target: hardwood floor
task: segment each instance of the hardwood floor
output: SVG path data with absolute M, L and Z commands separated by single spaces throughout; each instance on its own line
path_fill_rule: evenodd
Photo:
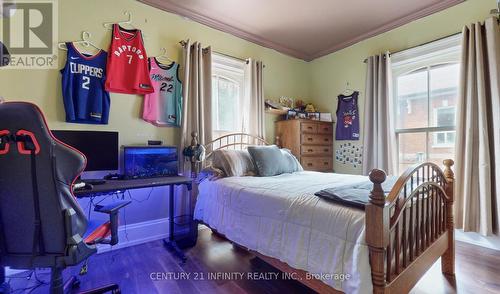
M 311 291 L 295 281 L 279 279 L 262 280 L 264 278 L 273 278 L 279 272 L 246 251 L 235 247 L 227 241 L 205 229 L 200 231 L 198 242 L 195 247 L 187 250 L 188 262 L 183 265 L 165 249 L 161 240 L 93 256 L 88 263 L 88 274 L 80 277 L 82 290 L 110 283 L 119 283 L 123 293 L 274 293 L 311 293 Z M 430 269 L 411 292 L 412 294 L 429 293 L 500 293 L 500 252 L 464 243 L 457 242 L 456 279 L 446 279 L 441 273 L 439 261 Z M 38 282 L 33 277 L 30 281 L 23 278 L 11 279 L 11 287 L 18 293 L 47 293 L 49 288 L 45 285 L 22 292 L 22 288 L 35 286 Z M 233 273 L 246 273 L 248 272 L 260 273 L 261 280 L 241 279 Z M 37 271 L 38 280 L 49 281 L 49 271 Z M 66 269 L 65 276 L 79 273 L 80 266 Z M 209 277 L 208 273 L 233 275 L 228 277 Z M 164 273 L 163 280 L 152 280 L 151 275 L 160 277 Z M 27 274 L 17 274 L 22 277 Z

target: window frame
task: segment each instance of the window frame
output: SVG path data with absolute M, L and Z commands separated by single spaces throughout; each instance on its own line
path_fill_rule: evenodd
M 212 73 L 211 82 L 213 83 L 214 77 L 227 80 L 235 83 L 239 85 L 238 98 L 236 102 L 236 109 L 244 109 L 245 101 L 245 65 L 244 61 L 237 60 L 217 53 L 213 53 L 212 60 Z M 246 131 L 244 122 L 246 118 L 245 112 L 239 111 L 235 112 L 238 114 L 235 124 L 241 123 L 241 125 L 233 130 L 218 130 L 219 123 L 218 116 L 218 108 L 212 110 L 212 118 L 216 123 L 214 124 L 212 132 L 215 137 L 219 137 L 223 135 L 238 132 L 244 132 Z M 218 105 L 218 99 L 212 96 L 212 99 L 216 99 L 213 104 Z
M 423 160 L 427 161 L 429 157 L 430 148 L 451 148 L 456 144 L 442 145 L 436 146 L 429 144 L 429 136 L 432 132 L 433 135 L 442 132 L 446 133 L 451 132 L 456 132 L 456 124 L 453 126 L 431 126 L 431 80 L 430 69 L 438 67 L 461 63 L 460 62 L 462 34 L 457 34 L 452 36 L 397 53 L 393 54 L 391 70 L 392 76 L 393 105 L 392 110 L 392 114 L 394 119 L 393 128 L 396 139 L 396 147 L 399 154 L 400 146 L 400 134 L 425 133 L 426 141 L 425 146 L 425 154 Z M 417 72 L 420 71 L 427 71 L 427 123 L 428 127 L 412 128 L 399 128 L 397 122 L 400 115 L 399 111 L 398 90 L 397 79 L 402 76 Z M 400 164 L 400 156 L 397 156 L 397 165 L 399 170 Z M 449 108 L 455 106 L 445 106 Z

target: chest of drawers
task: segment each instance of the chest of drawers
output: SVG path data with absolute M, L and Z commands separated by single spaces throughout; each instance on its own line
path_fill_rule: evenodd
M 295 119 L 297 120 L 288 120 L 278 121 L 275 123 L 276 133 L 280 147 L 290 149 L 293 154 L 298 158 L 305 170 L 318 171 L 333 171 L 333 123 L 307 120 Z

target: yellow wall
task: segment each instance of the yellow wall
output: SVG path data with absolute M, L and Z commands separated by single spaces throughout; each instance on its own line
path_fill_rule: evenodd
M 336 111 L 336 96 L 344 90 L 347 81 L 351 88 L 360 90 L 360 106 L 362 111 L 364 98 L 365 68 L 363 61 L 366 57 L 386 50 L 397 51 L 423 43 L 460 31 L 463 25 L 487 18 L 490 9 L 495 7 L 495 0 L 470 0 L 446 10 L 424 18 L 308 63 L 282 54 L 174 15 L 131 0 L 65 0 L 59 2 L 59 41 L 79 39 L 82 30 L 88 30 L 93 34 L 92 39 L 99 46 L 106 49 L 109 45 L 110 33 L 103 28 L 102 23 L 124 19 L 123 11 L 127 10 L 133 12 L 133 22 L 146 33 L 146 49 L 150 55 L 158 55 L 160 47 L 166 47 L 171 58 L 180 61 L 181 51 L 179 40 L 190 38 L 212 46 L 214 50 L 242 58 L 251 57 L 262 60 L 266 65 L 264 74 L 265 96 L 269 98 L 276 98 L 282 95 L 310 99 L 323 111 Z M 140 113 L 143 97 L 111 93 L 111 109 L 109 126 L 101 126 L 69 124 L 64 122 L 64 112 L 60 90 L 60 76 L 57 70 L 0 70 L 0 95 L 9 100 L 26 100 L 34 102 L 42 107 L 47 116 L 51 129 L 78 129 L 115 130 L 120 132 L 121 144 L 133 144 L 144 143 L 149 139 L 161 139 L 167 144 L 178 144 L 178 128 L 158 128 L 140 120 Z M 272 142 L 274 135 L 273 116 L 266 115 L 267 139 Z M 359 173 L 360 169 L 347 168 L 337 164 L 336 171 L 343 172 Z M 64 52 L 60 51 L 59 64 L 61 68 L 65 60 Z
M 487 18 L 490 10 L 496 7 L 496 0 L 469 0 L 463 3 L 382 34 L 313 61 L 309 65 L 310 87 L 310 96 L 315 104 L 323 111 L 336 112 L 337 95 L 343 92 L 348 81 L 351 89 L 360 90 L 359 106 L 362 120 L 363 110 L 366 66 L 363 62 L 366 57 L 388 50 L 394 52 L 428 42 L 460 31 L 465 24 L 483 20 Z M 361 173 L 361 166 L 356 168 L 334 162 L 335 171 L 343 173 Z M 349 141 L 335 142 L 336 150 L 342 142 L 349 142 Z M 363 144 L 360 142 L 350 141 L 356 144 Z
M 96 45 L 107 50 L 112 33 L 103 28 L 103 22 L 119 21 L 126 17 L 122 14 L 126 10 L 130 11 L 135 25 L 143 30 L 146 38 L 145 42 L 147 53 L 151 56 L 160 54 L 160 47 L 166 47 L 170 58 L 180 61 L 182 52 L 178 41 L 188 38 L 212 45 L 213 50 L 244 58 L 251 57 L 264 61 L 266 66 L 264 75 L 265 97 L 294 96 L 304 97 L 308 92 L 308 84 L 304 82 L 303 74 L 306 70 L 307 63 L 221 32 L 132 0 L 66 0 L 58 2 L 59 16 L 59 36 L 57 41 L 67 41 L 79 39 L 82 31 L 86 30 L 92 33 L 92 39 Z M 161 139 L 167 144 L 177 144 L 179 132 L 177 128 L 158 128 L 142 121 L 140 115 L 142 104 L 142 96 L 127 95 L 111 93 L 111 108 L 109 125 L 103 126 L 68 124 L 64 122 L 65 116 L 60 88 L 60 75 L 58 70 L 0 70 L 0 95 L 9 100 L 27 100 L 38 104 L 46 114 L 50 128 L 59 129 L 115 130 L 120 132 L 120 144 L 137 144 L 144 143 L 149 139 Z M 266 115 L 268 140 L 273 138 L 273 117 Z M 61 69 L 66 58 L 63 51 L 59 51 L 59 64 Z
M 490 9 L 495 7 L 495 0 L 471 0 L 449 9 L 364 41 L 345 49 L 308 63 L 279 53 L 171 14 L 145 5 L 133 0 L 60 0 L 59 5 L 59 37 L 57 41 L 66 41 L 79 39 L 82 31 L 87 30 L 93 34 L 92 41 L 104 49 L 108 47 L 111 34 L 102 27 L 103 22 L 123 20 L 123 10 L 132 11 L 134 23 L 146 33 L 146 49 L 150 55 L 158 55 L 160 47 L 166 47 L 171 58 L 180 61 L 181 50 L 178 41 L 188 38 L 212 45 L 214 50 L 242 58 L 251 57 L 262 60 L 266 65 L 264 74 L 265 96 L 269 98 L 276 98 L 283 95 L 293 97 L 310 98 L 324 111 L 334 112 L 336 108 L 336 96 L 343 91 L 347 80 L 353 88 L 361 90 L 360 104 L 362 108 L 364 96 L 365 68 L 363 61 L 366 57 L 386 50 L 397 51 L 460 31 L 463 25 L 486 18 Z M 46 114 L 50 127 L 54 129 L 70 129 L 115 130 L 120 132 L 120 144 L 137 144 L 144 143 L 149 139 L 161 139 L 167 144 L 178 144 L 179 131 L 173 128 L 158 128 L 142 121 L 140 117 L 142 97 L 133 95 L 111 94 L 111 104 L 110 123 L 106 126 L 68 124 L 63 121 L 65 117 L 60 88 L 60 76 L 58 70 L 10 70 L 0 69 L 0 96 L 10 100 L 26 100 L 38 104 Z M 163 218 L 167 215 L 167 189 L 155 188 L 153 192 L 148 189 L 132 192 L 134 199 L 142 199 L 128 208 L 127 219 L 128 224 Z M 273 141 L 273 116 L 266 115 L 267 140 Z M 336 171 L 358 173 L 359 169 L 346 168 L 337 164 Z M 65 60 L 64 52 L 60 52 L 59 65 L 61 69 Z

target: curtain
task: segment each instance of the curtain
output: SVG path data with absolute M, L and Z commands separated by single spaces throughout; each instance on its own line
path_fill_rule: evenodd
M 463 32 L 459 98 L 457 109 L 456 173 L 455 213 L 457 227 L 469 231 L 477 232 L 486 235 L 498 234 L 500 210 L 500 101 L 499 93 L 500 89 L 500 31 L 496 17 L 485 20 L 485 24 L 477 23 L 464 27 Z
M 264 138 L 265 138 L 265 104 L 263 92 L 263 62 L 249 59 L 246 66 L 245 79 L 245 88 L 248 104 L 249 102 L 249 116 L 245 119 L 249 122 L 244 124 L 248 126 L 248 133 Z
M 200 144 L 206 144 L 212 140 L 212 103 L 211 99 L 212 91 L 212 51 L 210 47 L 205 48 L 198 42 L 191 43 L 188 39 L 186 42 L 182 42 L 183 46 L 183 67 L 184 71 L 183 76 L 183 113 L 182 117 L 181 150 L 185 147 L 191 145 L 191 132 L 198 132 L 198 140 Z M 183 174 L 187 175 L 191 167 L 189 162 L 182 160 L 185 163 L 180 165 L 180 170 Z M 182 153 L 179 158 L 183 158 Z
M 367 175 L 371 170 L 375 168 L 384 170 L 388 174 L 393 175 L 397 173 L 396 162 L 395 156 L 397 155 L 395 135 L 392 121 L 393 117 L 391 98 L 391 68 L 390 53 L 385 53 L 367 58 L 366 90 L 364 108 L 363 141 L 363 174 Z

